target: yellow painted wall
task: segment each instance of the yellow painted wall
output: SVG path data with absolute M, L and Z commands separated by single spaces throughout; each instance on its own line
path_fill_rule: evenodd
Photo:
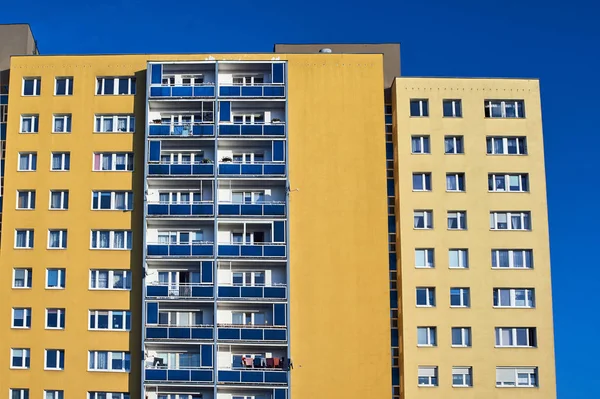
M 401 339 L 403 399 L 432 398 L 556 398 L 548 227 L 539 83 L 535 80 L 483 79 L 397 78 L 394 85 L 394 130 L 397 165 L 396 184 L 397 211 L 399 288 L 402 299 L 400 315 L 403 328 Z M 495 366 L 539 366 L 539 388 L 495 388 Z M 533 249 L 534 270 L 492 270 L 490 252 L 492 248 Z M 538 348 L 495 348 L 494 330 L 495 326 L 516 327 L 537 327 Z M 536 309 L 493 309 L 493 287 L 519 288 L 535 288 Z M 531 232 L 489 231 L 489 210 L 531 210 Z M 488 193 L 488 172 L 529 172 L 530 193 Z M 526 136 L 529 154 L 525 156 L 492 156 L 486 154 L 486 135 Z M 485 119 L 483 101 L 487 99 L 525 99 L 526 119 Z M 439 366 L 439 388 L 417 387 L 418 365 Z M 451 326 L 472 326 L 472 348 L 451 348 Z M 471 305 L 470 309 L 450 309 L 450 287 L 471 287 Z M 473 366 L 473 386 L 469 388 L 452 388 L 452 366 Z M 433 308 L 416 308 L 415 289 L 419 285 L 436 287 L 437 306 Z M 448 269 L 448 252 L 449 248 L 468 248 L 470 269 L 462 270 Z M 417 326 L 437 326 L 438 344 L 436 348 L 417 348 Z M 414 248 L 435 248 L 435 269 L 415 269 Z M 433 209 L 434 230 L 413 230 L 413 212 L 417 209 Z M 446 172 L 464 172 L 466 176 L 466 193 L 447 193 L 445 187 Z M 446 217 L 449 210 L 467 210 L 467 231 L 448 231 Z M 464 135 L 465 155 L 444 155 L 444 135 Z M 412 192 L 412 172 L 432 172 L 432 192 Z M 411 155 L 411 135 L 430 135 L 431 155 Z M 442 99 L 462 99 L 463 118 L 442 118 Z M 409 103 L 411 98 L 429 99 L 429 118 L 410 118 Z

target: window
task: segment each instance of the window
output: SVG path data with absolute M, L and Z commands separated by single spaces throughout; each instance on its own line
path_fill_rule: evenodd
M 29 78 L 23 78 L 23 89 L 22 94 L 25 96 L 39 96 L 41 92 L 41 77 L 31 77 Z
M 413 191 L 431 191 L 431 173 L 413 173 Z
M 449 267 L 452 268 L 466 269 L 469 267 L 468 256 L 468 249 L 449 249 Z
M 488 174 L 488 187 L 489 191 L 498 192 L 529 192 L 528 179 L 528 174 L 524 173 L 525 174 Z
M 487 154 L 494 155 L 525 155 L 528 153 L 527 150 L 526 137 L 487 137 L 486 141 L 487 143 Z
M 19 158 L 18 171 L 35 171 L 37 168 L 37 153 L 33 152 L 28 153 L 19 153 Z
M 426 99 L 411 99 L 410 102 L 410 116 L 413 117 L 425 117 L 429 116 L 428 111 L 428 100 Z
M 131 313 L 128 311 L 106 310 L 89 310 L 89 330 L 108 330 L 129 331 L 131 328 Z
M 496 387 L 537 387 L 538 383 L 538 371 L 537 367 L 496 367 Z
M 531 221 L 530 212 L 490 212 L 490 230 L 531 230 Z
M 69 191 L 65 190 L 58 190 L 54 191 L 50 191 L 50 210 L 67 210 L 69 203 Z
M 418 386 L 425 386 L 434 387 L 438 386 L 438 370 L 437 366 L 418 366 Z
M 130 372 L 130 353 L 128 352 L 93 351 L 89 351 L 88 360 L 88 369 L 91 371 L 111 371 Z
M 133 153 L 94 153 L 94 160 L 93 171 L 133 171 Z
M 22 191 L 17 191 L 17 209 L 24 210 L 31 210 L 35 209 L 35 202 L 36 194 L 35 190 L 24 190 Z
M 448 173 L 446 176 L 446 190 L 452 192 L 465 192 L 465 177 L 464 173 Z
M 415 249 L 415 267 L 420 268 L 435 268 L 434 257 L 434 249 L 429 248 L 427 249 Z
M 62 268 L 50 268 L 46 270 L 46 289 L 64 289 L 66 284 L 66 270 Z
M 433 229 L 433 211 L 429 210 L 415 210 L 414 213 L 414 229 Z
M 232 80 L 234 85 L 248 85 L 263 84 L 264 82 L 264 76 L 262 75 L 235 75 L 237 76 L 233 76 L 233 80 Z
M 73 95 L 73 77 L 57 77 L 55 80 L 55 95 L 60 96 L 67 96 Z
M 437 334 L 436 327 L 417 327 L 417 332 L 418 346 L 437 346 Z
M 53 115 L 53 133 L 70 133 L 72 128 L 72 118 L 71 114 L 66 114 L 62 115 Z
M 135 77 L 98 77 L 96 85 L 96 95 L 132 95 L 136 94 L 136 81 Z
M 452 339 L 452 347 L 471 347 L 471 327 L 452 327 L 451 331 Z
M 130 394 L 128 393 L 105 392 L 104 392 L 88 392 L 88 398 L 86 399 L 130 399 Z M 200 397 L 198 398 L 191 398 L 194 399 L 203 399 Z M 165 398 L 160 398 L 163 399 Z
M 413 154 L 430 154 L 430 136 L 411 136 L 411 146 Z
M 67 230 L 48 230 L 48 249 L 67 249 Z
M 450 307 L 470 307 L 470 288 L 450 288 Z
M 454 366 L 452 369 L 452 387 L 472 387 L 472 367 L 458 367 Z
M 467 222 L 466 211 L 449 211 L 447 215 L 448 229 L 451 230 L 467 230 Z
M 485 100 L 484 104 L 485 110 L 485 118 L 525 118 L 524 100 Z
M 495 336 L 496 338 L 495 345 L 499 347 L 536 347 L 536 328 L 499 327 L 495 328 Z
M 464 154 L 463 136 L 445 136 L 444 143 L 445 147 L 445 154 Z
M 52 153 L 51 170 L 54 171 L 70 171 L 70 152 L 55 152 L 57 153 Z
M 92 209 L 97 210 L 133 210 L 133 192 L 129 191 L 92 191 Z
M 65 309 L 52 308 L 48 308 L 46 311 L 46 329 L 65 329 Z
M 64 350 L 54 349 L 45 349 L 45 365 L 44 370 L 64 370 Z
M 90 284 L 89 288 L 95 290 L 130 290 L 132 285 L 131 278 L 131 272 L 127 270 L 90 270 Z
M 21 388 L 11 388 L 10 391 L 10 399 L 29 399 L 29 389 Z
M 21 115 L 20 133 L 38 133 L 39 127 L 39 114 L 33 114 L 31 115 Z
M 232 274 L 232 282 L 233 286 L 265 286 L 265 271 L 244 271 L 246 272 L 238 271 L 233 271 Z
M 135 128 L 135 117 L 132 115 L 96 115 L 95 120 L 95 127 L 94 132 L 119 133 L 134 132 Z
M 20 348 L 15 349 L 11 349 L 11 364 L 10 368 L 29 369 L 30 367 L 30 349 Z
M 115 231 L 103 230 L 91 230 L 91 249 L 125 249 L 130 250 L 132 247 L 132 231 L 117 230 Z
M 535 293 L 534 289 L 520 288 L 494 288 L 493 293 L 493 301 L 494 307 L 530 308 L 535 308 Z
M 511 250 L 505 249 L 494 249 L 491 251 L 492 263 L 492 268 L 506 268 L 529 269 L 533 269 L 533 258 L 531 249 L 515 249 Z
M 12 308 L 12 328 L 31 328 L 31 308 Z
M 34 230 L 15 230 L 15 248 L 29 249 L 33 248 L 34 244 Z
M 443 99 L 443 117 L 462 117 L 462 103 L 460 99 Z
M 44 399 L 64 399 L 64 391 L 60 390 L 45 390 L 44 393 Z
M 435 307 L 435 288 L 431 287 L 416 287 L 416 303 L 418 307 Z
M 26 289 L 32 287 L 32 268 L 14 268 L 13 273 L 13 288 L 19 288 Z

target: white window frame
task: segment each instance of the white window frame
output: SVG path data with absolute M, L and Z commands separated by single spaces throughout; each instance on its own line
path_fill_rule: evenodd
M 87 399 L 130 399 L 130 394 L 128 393 L 115 392 L 95 391 L 89 391 L 88 394 Z M 101 396 L 98 395 L 103 395 Z
M 416 306 L 418 307 L 431 308 L 436 307 L 436 291 L 435 287 L 416 287 L 415 293 L 416 295 Z M 426 290 L 426 304 L 418 304 L 418 291 L 421 290 Z
M 32 249 L 34 246 L 34 230 L 32 229 L 15 229 L 15 235 L 14 248 L 17 249 Z M 17 244 L 17 237 L 20 232 L 25 232 L 26 236 L 26 241 L 27 245 L 23 247 L 18 247 Z
M 44 390 L 44 399 L 64 399 L 64 391 L 62 390 Z M 48 396 L 51 395 L 51 397 Z
M 30 349 L 28 348 L 11 348 L 10 369 L 28 369 L 31 367 L 26 364 L 28 358 L 30 361 Z M 16 366 L 12 363 L 15 357 L 19 357 L 21 359 L 22 365 L 23 366 Z M 16 351 L 21 351 L 21 352 L 20 356 L 17 356 Z
M 463 155 L 465 150 L 464 145 L 464 136 L 460 135 L 446 135 L 444 138 L 444 154 L 447 155 Z M 452 140 L 453 147 L 453 151 L 447 151 L 446 148 L 446 141 L 448 140 Z M 462 152 L 458 152 L 458 146 L 459 142 L 462 150 Z
M 96 77 L 96 89 L 95 91 L 96 95 L 136 95 L 136 78 L 133 76 L 127 76 L 113 77 L 107 76 L 109 77 Z M 125 79 L 128 80 L 128 88 L 127 93 L 118 94 L 120 81 Z M 113 80 L 113 93 L 105 93 L 105 82 L 108 80 Z
M 528 211 L 490 211 L 490 230 L 495 231 L 532 231 L 532 226 L 531 213 Z M 520 223 L 523 228 L 513 228 L 512 223 L 512 217 L 517 215 L 520 219 Z M 498 217 L 502 215 L 506 218 L 506 224 L 507 228 L 503 229 L 498 227 L 499 226 Z M 526 220 L 529 228 L 526 228 Z
M 469 269 L 469 252 L 467 248 L 450 248 L 448 251 L 449 269 Z M 453 256 L 453 252 L 455 252 L 458 260 L 456 266 L 452 266 L 451 260 Z
M 472 372 L 473 368 L 470 366 L 452 366 L 452 387 L 473 387 L 473 377 Z M 462 383 L 458 384 L 455 384 L 454 379 L 455 376 L 462 376 Z
M 467 212 L 465 211 L 448 211 L 447 214 L 447 229 L 450 230 L 467 230 Z M 455 214 L 455 218 L 457 222 L 457 226 L 456 228 L 450 227 L 450 225 L 449 221 L 451 220 L 451 216 L 454 216 Z
M 532 309 L 536 307 L 535 302 L 535 288 L 494 288 L 493 291 L 494 304 L 492 305 L 496 308 L 527 308 Z M 517 294 L 521 291 L 525 298 L 525 304 L 521 306 L 517 304 Z M 509 299 L 509 304 L 502 304 L 502 295 L 503 291 L 508 291 Z M 531 301 L 531 306 L 527 305 Z
M 246 73 L 248 74 L 232 74 L 232 85 L 241 86 L 246 86 L 265 85 L 265 78 L 264 74 L 255 73 L 257 74 L 252 74 Z M 242 79 L 242 83 L 234 83 L 234 79 Z M 256 78 L 262 79 L 262 82 L 255 82 Z
M 123 191 L 93 190 L 91 198 L 91 209 L 94 210 L 106 211 L 107 210 L 112 210 L 129 211 L 133 209 L 133 195 L 133 191 Z M 111 193 L 110 208 L 101 208 L 101 193 Z M 116 205 L 117 204 L 116 199 L 117 195 L 122 195 L 120 194 L 125 194 L 125 208 L 117 208 Z M 98 192 L 98 207 L 94 207 L 94 194 Z M 132 207 L 129 208 L 130 197 L 131 199 Z
M 204 151 L 173 151 L 175 152 L 162 153 L 160 158 L 160 162 L 164 164 L 181 164 L 186 165 L 193 164 L 197 164 L 201 163 L 204 158 Z M 183 157 L 189 156 L 190 161 L 183 161 Z
M 268 320 L 268 316 L 266 312 L 262 311 L 237 310 L 236 310 L 231 311 L 232 321 L 232 325 L 234 325 L 233 322 L 234 315 L 238 314 L 242 314 L 242 325 L 264 326 L 266 321 Z M 257 315 L 261 315 L 264 322 L 260 324 L 256 319 Z M 246 323 L 248 316 L 250 316 L 250 323 Z
M 418 366 L 418 387 L 436 387 L 439 385 L 438 366 Z M 429 382 L 425 383 L 421 383 L 421 378 L 427 378 Z
M 119 114 L 109 115 L 99 114 L 95 115 L 94 124 L 94 133 L 134 133 L 135 129 L 135 116 L 132 114 Z M 112 130 L 105 130 L 105 126 L 104 124 L 105 120 L 112 120 Z M 124 118 L 126 122 L 126 126 L 125 130 L 119 130 L 119 121 Z
M 131 271 L 129 270 L 119 270 L 97 269 L 90 269 L 89 290 L 108 291 L 130 291 L 132 286 Z M 100 272 L 108 272 L 107 281 L 107 288 L 99 287 L 100 278 Z M 115 288 L 115 275 L 119 274 L 122 276 L 120 281 L 124 283 L 123 284 L 124 288 Z M 129 283 L 129 288 L 127 288 L 127 280 Z
M 129 241 L 132 241 L 132 231 L 128 230 L 92 230 L 90 237 L 90 249 L 97 250 L 131 250 L 132 248 L 127 247 Z M 100 238 L 101 232 L 109 232 L 109 248 L 93 247 L 93 236 L 96 235 L 96 243 L 99 244 L 100 242 Z M 124 233 L 124 248 L 118 248 L 114 246 L 115 233 Z
M 529 192 L 529 173 L 507 174 L 499 174 L 489 173 L 488 176 L 488 191 L 491 192 Z M 518 179 L 518 190 L 511 190 L 512 186 L 510 180 L 515 177 Z M 500 178 L 504 180 L 504 189 L 499 189 L 496 180 Z M 528 188 L 525 191 L 524 187 Z
M 46 308 L 45 313 L 45 329 L 50 330 L 63 330 L 65 329 L 66 319 L 66 310 L 63 308 Z M 49 326 L 49 318 L 48 318 L 50 311 L 56 311 L 57 319 L 57 327 Z M 63 324 L 61 327 L 61 315 L 62 317 Z
M 61 171 L 69 171 L 70 169 L 70 152 L 52 152 L 50 161 L 51 165 L 50 166 L 50 170 L 54 172 Z M 54 169 L 53 166 L 55 157 L 60 157 L 60 168 L 58 169 Z
M 232 279 L 232 283 L 231 281 L 232 286 L 241 286 L 246 287 L 253 286 L 251 287 L 262 286 L 267 286 L 266 274 L 266 270 L 232 270 L 231 273 Z M 241 272 L 243 280 L 242 285 L 237 285 L 239 284 L 233 282 L 233 275 Z M 261 284 L 256 282 L 257 278 L 261 273 L 263 278 L 264 282 Z
M 45 349 L 44 352 L 44 370 L 51 370 L 60 371 L 64 370 L 64 350 L 62 349 Z M 48 356 L 48 352 L 50 351 L 56 351 L 57 359 L 57 367 L 53 368 L 47 366 Z M 63 368 L 60 367 L 60 361 L 62 357 L 63 363 Z
M 62 268 L 47 268 L 46 271 L 45 287 L 46 289 L 55 290 L 64 290 L 66 286 L 66 269 Z M 59 282 L 58 286 L 50 286 L 49 283 L 49 273 L 55 271 L 59 274 L 58 275 L 57 281 Z
M 412 183 L 412 191 L 417 192 L 428 192 L 432 191 L 432 173 L 430 172 L 414 172 L 412 175 L 413 178 Z M 419 176 L 421 177 L 421 181 L 424 188 L 422 189 L 416 189 L 414 186 L 414 178 L 415 176 Z M 427 188 L 427 176 L 429 176 L 429 188 Z
M 34 210 L 35 208 L 36 196 L 36 190 L 17 190 L 17 194 L 16 199 L 17 199 L 16 208 L 18 210 Z M 19 207 L 19 203 L 20 195 L 22 194 L 26 194 L 27 198 L 26 203 L 27 201 L 26 207 Z
M 37 169 L 37 152 L 20 152 L 19 155 L 17 168 L 18 166 L 18 171 L 26 171 L 30 172 L 38 170 Z M 21 164 L 21 161 L 22 157 L 27 157 L 27 165 L 28 163 L 27 169 L 22 169 L 20 168 Z
M 492 269 L 498 269 L 502 270 L 506 269 L 527 270 L 532 270 L 534 267 L 533 250 L 529 249 L 491 249 L 492 263 Z M 508 251 L 508 257 L 509 265 L 506 267 L 500 266 L 500 253 L 503 251 Z M 520 252 L 523 259 L 523 267 L 515 266 L 515 253 Z M 527 267 L 527 254 L 529 254 L 530 263 L 530 267 Z M 494 266 L 494 261 L 495 259 L 496 266 Z
M 71 133 L 72 129 L 72 114 L 55 114 L 54 116 L 53 114 L 52 129 L 52 133 Z M 57 130 L 56 127 L 56 121 L 62 119 L 63 125 L 63 130 Z
M 73 94 L 74 84 L 74 80 L 72 76 L 68 76 L 64 77 L 55 77 L 54 95 L 57 96 L 72 96 Z M 65 80 L 65 94 L 58 94 L 58 81 L 61 80 Z
M 244 125 L 253 124 L 265 124 L 265 112 L 255 111 L 256 112 L 248 111 L 245 112 L 241 111 L 239 112 L 233 112 L 231 115 L 231 122 L 235 124 L 240 124 Z M 236 118 L 241 118 L 241 121 L 236 121 Z
M 202 74 L 184 74 L 186 75 L 181 75 L 181 85 L 184 86 L 200 86 L 204 84 L 204 75 Z M 186 80 L 190 80 L 187 83 Z
M 131 325 L 131 312 L 128 310 L 89 310 L 88 315 L 88 330 L 93 331 L 130 331 L 131 327 L 128 330 L 127 325 L 127 319 L 129 315 L 129 322 Z M 108 320 L 108 328 L 98 328 L 98 318 L 101 313 L 106 313 Z M 114 318 L 115 316 L 114 312 L 118 312 L 122 313 L 121 325 L 124 326 L 121 328 L 115 328 L 113 325 Z M 97 327 L 91 327 L 92 321 L 92 317 L 96 326 Z
M 106 351 L 88 351 L 88 371 L 97 372 L 122 372 L 129 373 L 131 369 L 131 357 L 130 360 L 130 368 L 128 371 L 125 367 L 125 357 L 130 354 L 130 352 L 120 351 Z M 98 363 L 98 353 L 107 353 L 107 369 L 101 369 L 95 367 Z M 123 369 L 112 369 L 113 354 L 118 354 L 122 357 Z M 93 362 L 94 368 L 90 367 L 90 363 Z
M 67 190 L 51 190 L 49 194 L 49 210 L 68 210 L 69 191 Z M 53 204 L 52 200 L 54 194 L 59 194 L 60 196 L 60 202 L 59 207 L 56 208 L 52 206 Z
M 536 388 L 539 383 L 539 375 L 537 367 L 500 367 L 496 367 L 496 387 L 501 388 Z M 513 372 L 513 379 L 506 381 L 499 381 L 498 374 L 499 370 L 509 370 Z M 519 384 L 519 375 L 523 375 L 526 374 L 527 384 Z
M 453 308 L 469 308 L 471 305 L 470 292 L 470 288 L 466 287 L 451 287 L 450 290 L 450 307 Z M 454 304 L 452 304 L 452 290 L 459 290 L 459 294 L 460 302 L 458 305 Z
M 462 118 L 462 100 L 460 99 L 443 99 L 442 104 L 442 113 L 443 117 L 448 118 Z M 445 105 L 449 102 L 452 106 L 452 114 L 450 115 L 446 115 L 445 112 Z
M 487 155 L 528 155 L 527 140 L 526 136 L 488 136 L 486 139 L 486 151 Z M 512 139 L 516 140 L 516 145 L 517 153 L 513 154 L 508 152 L 508 140 Z M 502 141 L 502 152 L 496 152 L 496 148 L 495 143 L 498 139 Z M 520 141 L 524 142 L 523 143 L 523 147 L 524 151 L 522 154 L 520 151 Z M 491 151 L 488 149 L 491 148 Z
M 413 228 L 417 230 L 432 230 L 434 225 L 433 222 L 433 210 L 429 209 L 427 210 L 414 210 L 413 215 Z M 423 217 L 423 227 L 417 227 L 416 217 Z
M 26 134 L 35 134 L 39 132 L 39 114 L 22 114 L 20 118 L 20 126 L 19 133 Z M 24 121 L 27 119 L 31 119 L 31 131 L 25 131 L 24 128 Z
M 11 311 L 11 328 L 16 329 L 30 329 L 31 327 L 31 308 L 27 308 L 13 307 Z M 23 310 L 23 326 L 16 326 L 15 323 L 15 311 L 17 310 Z M 27 325 L 27 321 L 29 315 L 29 325 Z
M 204 232 L 201 228 L 197 230 L 158 230 L 157 235 L 158 243 L 162 245 L 186 245 L 199 244 L 204 242 Z M 181 240 L 181 234 L 189 234 L 189 240 L 185 242 Z M 201 239 L 197 239 L 198 235 L 202 237 Z M 193 234 L 197 238 L 191 238 Z M 250 234 L 252 233 L 247 233 L 247 238 Z M 161 241 L 161 236 L 164 240 Z M 165 242 L 164 238 L 166 238 L 166 242 Z
M 446 191 L 449 192 L 465 192 L 466 190 L 466 177 L 465 173 L 447 173 L 446 176 Z M 456 189 L 453 189 L 449 188 L 448 181 L 448 177 L 452 177 L 455 179 L 455 183 Z M 462 183 L 462 190 L 461 187 L 461 181 Z
M 10 399 L 13 399 L 13 393 L 15 392 L 19 392 L 19 399 L 29 399 L 29 389 L 27 388 L 10 388 L 9 392 L 10 396 Z
M 261 203 L 261 196 L 264 203 L 265 194 L 266 195 L 264 190 L 252 190 L 254 191 L 233 189 L 231 192 L 231 203 L 238 204 L 254 204 Z M 233 199 L 234 195 L 242 195 L 242 201 L 234 201 Z M 246 202 L 246 198 L 248 195 L 250 198 L 250 202 Z
M 429 115 L 429 106 L 428 99 L 423 99 L 416 98 L 414 99 L 410 99 L 409 102 L 409 116 L 412 117 L 428 117 Z M 413 102 L 418 102 L 419 108 L 419 110 L 418 115 L 412 115 L 412 106 Z
M 13 268 L 12 288 L 15 289 L 31 289 L 32 287 L 32 268 L 25 268 L 19 267 L 17 268 Z M 23 286 L 17 286 L 16 283 L 16 275 L 17 271 L 24 271 L 24 273 Z
M 41 94 L 41 77 L 24 77 L 22 83 L 22 90 L 21 92 L 22 96 L 32 97 L 35 96 L 40 96 Z M 33 81 L 33 94 L 25 94 L 25 81 L 29 81 L 29 80 Z
M 471 327 L 451 327 L 451 346 L 457 348 L 464 348 L 471 347 L 472 345 L 472 331 Z M 453 341 L 453 334 L 452 334 L 455 329 L 459 329 L 460 330 L 461 338 L 461 344 L 455 344 Z
M 67 249 L 67 247 L 68 233 L 66 229 L 48 229 L 47 249 L 52 250 L 58 250 Z M 59 239 L 59 246 L 55 247 L 51 247 L 51 237 L 54 233 L 58 233 Z
M 415 268 L 430 269 L 435 268 L 435 252 L 434 248 L 415 248 Z M 418 262 L 419 257 L 418 252 L 423 252 L 424 265 L 419 265 Z
M 495 347 L 498 348 L 533 348 L 537 347 L 537 329 L 534 327 L 495 327 Z M 518 330 L 525 330 L 527 339 L 526 338 L 527 343 L 524 345 L 518 343 Z M 509 342 L 504 344 L 503 334 L 507 329 L 510 334 L 510 340 L 512 340 L 513 344 Z
M 411 138 L 411 154 L 419 154 L 417 155 L 431 154 L 431 145 L 430 136 L 428 135 L 412 135 Z M 419 141 L 419 145 L 421 149 L 421 151 L 414 151 L 413 142 L 416 139 L 420 140 Z M 427 149 L 425 145 L 425 144 L 427 144 Z
M 516 99 L 512 100 L 484 100 L 484 109 L 489 109 L 489 116 L 484 114 L 485 118 L 492 119 L 521 119 L 526 117 L 525 106 L 525 101 L 521 99 Z M 515 116 L 507 116 L 507 104 L 512 104 L 514 106 Z M 500 116 L 494 116 L 492 110 L 495 107 L 500 107 Z M 523 115 L 519 115 L 519 102 L 521 105 Z
M 91 169 L 96 172 L 110 172 L 108 171 L 117 172 L 132 172 L 134 169 L 134 152 L 120 152 L 116 153 L 104 152 L 95 152 L 92 160 L 93 164 Z M 125 155 L 125 169 L 119 170 L 117 168 L 117 155 Z M 110 157 L 110 169 L 102 169 L 103 161 L 104 157 Z M 95 156 L 100 154 L 100 162 L 99 160 L 100 169 L 95 169 Z M 130 163 L 130 157 L 131 159 L 131 169 L 128 169 Z
M 417 347 L 437 347 L 437 328 L 429 326 L 417 326 Z M 419 343 L 420 332 L 425 332 L 426 336 L 426 343 Z

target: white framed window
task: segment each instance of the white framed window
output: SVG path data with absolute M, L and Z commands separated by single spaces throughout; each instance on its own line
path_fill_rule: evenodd
M 416 248 L 415 251 L 415 268 L 435 268 L 434 250 L 433 248 Z
M 537 347 L 536 338 L 536 334 L 537 332 L 535 327 L 495 327 L 495 343 L 496 347 Z
M 462 117 L 462 101 L 459 99 L 443 99 L 443 117 L 453 117 L 458 118 Z
M 69 96 L 73 95 L 73 83 L 74 85 L 73 77 L 57 77 L 55 80 L 55 96 Z
M 44 393 L 44 399 L 64 399 L 64 391 L 62 390 L 45 390 Z
M 411 136 L 411 150 L 412 154 L 430 154 L 430 136 Z
M 178 245 L 183 245 L 198 244 L 203 242 L 203 230 L 193 231 L 162 231 L 158 231 L 158 243 L 163 245 L 167 244 Z M 252 238 L 251 233 L 247 233 L 247 242 L 250 243 Z M 244 233 L 240 233 L 239 239 L 242 240 L 241 234 Z M 232 233 L 232 235 L 235 234 L 237 235 L 239 233 Z M 236 241 L 232 240 L 232 242 L 238 242 Z
M 46 289 L 64 289 L 66 284 L 66 269 L 62 268 L 47 268 L 46 271 Z
M 472 367 L 460 366 L 452 366 L 452 387 L 473 387 L 472 376 Z
M 11 388 L 10 391 L 10 399 L 29 399 L 29 389 L 25 388 Z
M 67 230 L 48 229 L 48 249 L 67 249 Z
M 236 113 L 232 114 L 232 119 L 233 123 L 238 124 L 265 124 L 265 119 L 264 112 L 246 112 L 244 113 Z
M 452 347 L 472 347 L 471 338 L 471 327 L 452 327 L 451 332 L 452 343 Z
M 11 348 L 11 362 L 10 369 L 30 369 L 30 348 Z
M 446 173 L 446 191 L 451 192 L 465 192 L 465 173 Z
M 90 271 L 90 281 L 89 290 L 131 290 L 132 283 L 131 278 L 131 271 L 127 270 L 104 270 L 94 269 Z
M 133 161 L 134 155 L 130 151 L 125 153 L 94 153 L 93 171 L 133 171 L 134 162 Z
M 485 100 L 484 105 L 486 118 L 525 118 L 524 100 Z
M 234 85 L 242 85 L 246 86 L 253 85 L 260 85 L 264 84 L 264 74 L 246 74 L 244 75 L 233 75 L 232 81 Z
M 264 312 L 252 311 L 248 311 L 244 312 L 232 312 L 232 324 L 237 325 L 256 325 L 258 326 L 267 324 L 267 317 Z
M 533 251 L 530 249 L 492 249 L 491 252 L 492 268 L 505 269 L 533 269 Z
M 197 74 L 195 75 L 182 75 L 181 80 L 183 86 L 199 86 L 203 84 L 204 82 L 204 76 L 201 74 Z
M 437 346 L 437 331 L 436 327 L 417 327 L 417 346 L 425 346 L 432 347 Z
M 72 129 L 72 114 L 62 114 L 58 115 L 53 115 L 53 128 L 52 133 L 70 133 Z
M 88 356 L 88 371 L 106 371 L 125 372 L 129 372 L 131 365 L 130 354 L 129 352 L 113 351 L 89 351 Z
M 448 230 L 467 230 L 467 215 L 466 211 L 448 211 L 447 216 L 447 222 Z
M 125 331 L 129 331 L 131 328 L 131 311 L 111 310 L 89 310 L 89 324 L 88 326 L 89 330 L 102 330 Z
M 513 137 L 503 137 L 498 136 L 494 137 L 486 137 L 487 149 L 487 154 L 492 155 L 527 155 L 527 142 L 526 137 L 521 136 Z
M 198 164 L 202 162 L 204 158 L 204 154 L 203 151 L 196 152 L 184 151 L 177 151 L 179 152 L 162 153 L 160 159 L 161 163 L 168 164 L 183 164 L 187 165 L 192 164 Z M 249 163 L 250 158 L 252 154 L 246 154 Z M 234 159 L 235 163 L 237 161 Z
M 87 399 L 130 399 L 130 394 L 128 393 L 110 392 L 88 392 L 88 396 Z
M 26 115 L 21 115 L 20 128 L 20 133 L 38 133 L 39 129 L 39 114 L 28 114 Z
M 470 288 L 464 288 L 452 287 L 450 290 L 450 307 L 470 307 Z
M 265 271 L 232 271 L 232 286 L 265 286 Z
M 96 95 L 136 95 L 136 77 L 98 77 L 96 83 Z
M 32 288 L 32 268 L 13 268 L 13 283 L 12 288 L 19 289 L 28 289 Z
M 31 308 L 12 308 L 12 323 L 11 328 L 24 328 L 26 329 L 31 328 Z
M 18 171 L 35 171 L 37 168 L 37 152 L 24 152 L 19 154 Z
M 133 191 L 92 191 L 92 210 L 133 210 Z
M 65 308 L 46 308 L 46 329 L 65 329 Z
M 45 357 L 44 370 L 64 370 L 64 350 L 60 349 L 45 349 Z
M 69 190 L 50 190 L 50 199 L 49 210 L 67 210 L 69 205 Z
M 34 229 L 15 229 L 15 248 L 24 249 L 32 249 L 34 245 Z
M 414 229 L 433 229 L 433 210 L 414 210 Z
M 413 173 L 413 191 L 431 191 L 431 173 Z
M 435 287 L 416 287 L 416 303 L 417 307 L 436 307 L 435 292 Z
M 39 96 L 41 92 L 41 77 L 23 77 L 22 96 Z
M 445 154 L 464 154 L 464 136 L 445 136 L 444 141 Z
M 449 249 L 448 253 L 449 261 L 449 267 L 457 269 L 469 269 L 469 262 L 468 249 Z
M 490 214 L 490 230 L 523 230 L 527 231 L 531 230 L 531 219 L 530 212 L 526 211 L 497 212 L 496 212 L 492 211 Z
M 488 190 L 492 192 L 529 192 L 529 181 L 527 172 L 520 174 L 488 174 Z
M 132 232 L 124 230 L 91 230 L 91 249 L 110 249 L 131 250 L 132 246 Z
M 233 190 L 231 194 L 231 202 L 237 204 L 259 204 L 265 202 L 265 191 L 253 191 Z M 193 199 L 194 202 L 200 201 L 200 193 L 193 193 L 194 198 Z M 186 193 L 188 199 L 190 195 Z M 175 192 L 171 194 L 176 194 Z
M 51 171 L 70 171 L 70 152 L 53 152 L 51 158 Z
M 410 116 L 413 117 L 427 117 L 429 116 L 428 109 L 428 99 L 410 99 Z
M 36 190 L 18 190 L 17 193 L 17 204 L 16 209 L 23 210 L 31 210 L 35 209 Z
M 496 367 L 496 387 L 528 387 L 530 388 L 538 386 L 538 367 Z
M 119 115 L 96 115 L 95 118 L 94 132 L 101 133 L 126 133 L 135 131 L 135 119 L 134 115 L 117 114 Z
M 418 366 L 418 386 L 423 387 L 438 387 L 438 366 Z
M 535 308 L 535 290 L 532 288 L 493 288 L 493 301 L 494 307 L 524 308 Z

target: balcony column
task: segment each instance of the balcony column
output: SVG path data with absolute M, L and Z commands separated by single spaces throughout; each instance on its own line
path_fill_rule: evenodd
M 244 246 L 246 243 L 246 222 L 244 222 L 243 225 L 243 238 L 242 240 Z

